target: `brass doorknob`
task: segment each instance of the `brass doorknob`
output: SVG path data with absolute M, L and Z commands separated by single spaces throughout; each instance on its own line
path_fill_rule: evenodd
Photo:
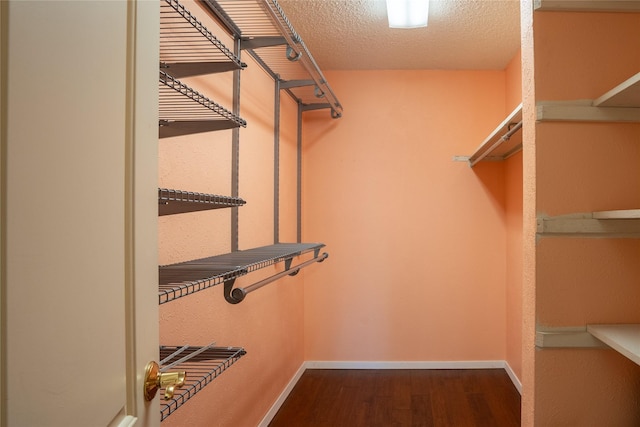
M 159 389 L 164 387 L 165 389 L 164 399 L 168 400 L 172 398 L 176 388 L 180 388 L 185 384 L 186 378 L 186 372 L 184 371 L 161 373 L 159 366 L 155 361 L 152 361 L 147 364 L 145 371 L 144 394 L 145 400 L 149 401 L 153 399 Z

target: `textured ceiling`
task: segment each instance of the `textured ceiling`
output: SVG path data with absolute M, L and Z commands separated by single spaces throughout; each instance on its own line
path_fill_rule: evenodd
M 302 38 L 322 70 L 379 69 L 504 69 L 520 47 L 519 0 L 431 0 L 428 27 L 415 29 L 390 29 L 387 24 L 385 0 L 277 0 L 298 33 Z

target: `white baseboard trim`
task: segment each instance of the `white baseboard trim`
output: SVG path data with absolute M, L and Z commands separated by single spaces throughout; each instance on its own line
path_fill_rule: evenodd
M 306 362 L 304 362 L 297 371 L 289 382 L 285 388 L 281 393 L 270 409 L 258 425 L 258 427 L 268 427 L 269 423 L 271 422 L 286 399 L 291 392 L 306 369 Z
M 507 361 L 505 361 L 504 364 L 504 368 L 520 395 L 522 395 L 522 384 L 520 380 L 512 369 Z
M 306 369 L 483 369 L 504 368 L 516 388 L 521 395 L 522 391 L 522 384 L 506 361 L 502 360 L 489 360 L 487 361 L 372 361 L 308 361 L 304 362 L 267 413 L 258 426 L 259 427 L 267 427 L 274 417 Z
M 305 362 L 306 369 L 480 369 L 501 368 L 505 368 L 505 361 L 501 360 L 488 361 L 309 361 Z

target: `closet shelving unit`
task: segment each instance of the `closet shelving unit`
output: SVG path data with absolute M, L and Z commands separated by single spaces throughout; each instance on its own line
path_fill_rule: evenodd
M 159 137 L 164 138 L 247 126 L 246 122 L 237 115 L 214 102 L 181 82 L 177 78 L 244 69 L 245 65 L 182 5 L 175 0 L 161 0 L 160 35 L 159 110 Z M 160 408 L 161 420 L 165 419 L 246 353 L 244 349 L 236 347 L 216 347 L 212 345 L 204 347 L 185 346 L 181 347 L 160 346 L 160 372 L 178 370 L 186 373 L 185 383 L 167 393 L 165 388 L 159 389 L 165 396 Z M 168 269 L 160 268 L 159 299 L 161 303 L 231 279 L 237 275 L 246 273 L 246 269 L 214 266 L 207 267 L 193 266 L 184 270 L 179 267 Z M 246 204 L 244 200 L 234 197 L 158 188 L 159 216 L 214 209 L 238 207 Z
M 208 210 L 242 206 L 246 203 L 243 199 L 226 196 L 169 189 L 159 188 L 158 190 L 159 216 Z
M 278 90 L 284 90 L 298 102 L 302 111 L 330 108 L 332 117 L 337 118 L 342 115 L 342 107 L 303 41 L 296 32 L 276 0 L 260 0 L 228 1 L 205 0 L 204 3 L 218 20 L 239 43 L 239 49 L 250 54 L 255 60 L 276 82 Z M 241 302 L 248 293 L 286 275 L 294 275 L 302 268 L 317 262 L 322 262 L 328 255 L 319 251 L 325 245 L 321 243 L 277 243 L 272 245 L 229 253 L 177 264 L 160 267 L 161 285 L 159 300 L 161 304 L 219 284 L 225 284 L 225 297 L 228 302 L 234 304 Z M 284 261 L 284 268 L 279 273 L 244 288 L 232 289 L 235 279 L 250 272 Z M 309 252 L 313 252 L 313 257 L 292 267 L 293 259 Z
M 593 101 L 542 103 L 538 105 L 537 117 L 539 121 L 621 122 L 640 122 L 640 71 Z M 640 209 L 623 209 L 538 218 L 538 236 L 552 236 L 640 238 Z M 640 324 L 604 324 L 600 325 L 587 325 L 585 331 L 621 354 L 640 365 Z M 582 3 L 582 7 L 592 5 L 590 10 L 615 12 L 626 11 L 640 12 L 640 1 L 617 1 L 562 2 L 550 0 L 541 0 L 542 10 L 560 10 L 550 5 L 562 3 L 564 8 L 572 5 L 578 8 L 578 3 Z M 559 344 L 550 346 L 561 347 L 575 336 L 575 332 L 550 331 L 552 335 L 560 336 Z M 579 346 L 588 347 L 601 345 L 583 340 Z M 539 331 L 537 335 L 541 340 L 545 332 Z M 621 7 L 614 10 L 614 3 Z M 566 335 L 566 339 L 561 336 Z
M 244 349 L 235 347 L 216 347 L 215 344 L 202 347 L 187 346 L 179 347 L 160 346 L 160 371 L 178 370 L 186 373 L 185 385 L 168 394 L 172 398 L 161 402 L 161 422 L 190 399 L 197 393 L 233 364 L 246 353 Z M 167 388 L 160 388 L 161 395 L 165 395 Z
M 522 104 L 520 104 L 500 123 L 480 145 L 471 156 L 458 158 L 461 160 L 466 160 L 472 168 L 481 161 L 501 161 L 505 160 L 522 149 Z
M 302 107 L 303 111 L 330 108 L 333 119 L 341 117 L 343 108 L 301 37 L 296 32 L 276 0 L 204 0 L 204 2 L 233 35 L 239 39 L 241 49 L 248 52 L 279 84 L 280 89 L 286 90 Z
M 164 0 L 162 4 L 161 27 L 160 114 L 160 137 L 174 136 L 246 126 L 245 121 L 167 74 L 176 70 L 183 76 L 206 70 L 223 71 L 242 68 L 246 66 L 218 41 L 194 16 L 175 0 Z M 330 108 L 334 117 L 342 115 L 342 108 L 304 43 L 295 31 L 275 0 L 223 1 L 206 0 L 206 4 L 223 25 L 241 42 L 241 48 L 247 50 L 266 71 L 306 109 Z M 159 303 L 163 304 L 225 282 L 225 298 L 231 303 L 241 302 L 247 293 L 287 274 L 293 275 L 300 269 L 314 262 L 322 262 L 328 255 L 319 253 L 322 243 L 277 243 L 272 245 L 160 267 Z M 281 261 L 285 261 L 284 270 L 269 278 L 242 289 L 232 289 L 235 278 Z M 176 205 L 176 209 L 195 210 L 206 209 L 202 200 L 166 204 L 159 198 L 161 212 L 172 213 L 167 206 Z M 209 57 L 200 58 L 200 51 L 209 52 L 201 44 L 215 46 L 216 59 L 221 57 L 226 66 L 212 66 Z M 311 251 L 315 252 L 313 258 L 292 268 L 291 263 L 294 258 Z M 191 39 L 196 40 L 195 53 L 190 53 L 194 48 Z
M 542 121 L 629 122 L 640 122 L 640 71 L 593 101 L 583 101 L 579 103 L 542 103 L 538 105 L 537 120 Z M 552 217 L 538 217 L 538 234 L 542 236 L 565 235 L 577 235 L 605 237 L 626 237 L 635 238 L 640 237 L 640 209 L 630 209 L 626 210 L 614 210 L 586 213 L 571 214 Z
M 245 121 L 180 82 L 168 73 L 176 72 L 182 76 L 246 68 L 245 64 L 238 59 L 188 11 L 175 0 L 163 0 L 161 22 L 160 121 L 160 137 L 174 136 L 246 126 Z M 248 51 L 254 58 L 278 83 L 280 88 L 289 92 L 306 110 L 331 108 L 333 118 L 342 115 L 342 108 L 307 48 L 275 0 L 223 1 L 208 1 L 204 2 L 217 18 L 240 43 L 240 48 Z M 278 243 L 268 246 L 251 249 L 160 267 L 159 303 L 163 304 L 219 284 L 225 284 L 225 296 L 228 302 L 235 304 L 243 300 L 247 293 L 283 276 L 296 274 L 299 269 L 323 260 L 329 255 L 318 253 L 324 245 L 320 243 Z M 236 278 L 256 270 L 283 261 L 285 269 L 271 277 L 241 289 L 232 289 Z M 174 213 L 169 206 L 173 205 L 177 212 L 205 209 L 210 205 L 201 200 L 175 203 L 159 198 L 161 213 Z M 292 267 L 292 259 L 312 250 L 314 257 Z M 226 65 L 214 65 L 219 61 Z
M 559 101 L 539 102 L 537 107 L 537 121 L 570 121 L 593 122 L 619 122 L 640 123 L 640 72 L 639 72 L 596 99 L 592 100 L 572 101 Z
M 177 78 L 242 69 L 247 67 L 188 11 L 175 0 L 161 0 L 160 95 L 160 138 L 247 126 L 243 119 L 180 82 Z M 332 118 L 342 116 L 342 107 L 304 43 L 295 31 L 275 0 L 212 1 L 203 0 L 210 10 L 235 39 L 237 48 L 248 52 L 275 80 L 277 91 L 284 90 L 298 102 L 300 111 L 330 108 Z M 328 253 L 319 253 L 325 245 L 321 243 L 277 243 L 272 245 L 245 250 L 159 267 L 159 304 L 163 304 L 213 286 L 224 284 L 225 299 L 232 304 L 240 303 L 248 293 L 284 276 L 297 274 L 300 269 L 328 258 Z M 212 346 L 204 347 L 161 347 L 161 370 L 180 369 L 187 371 L 186 383 L 182 388 L 178 388 L 161 409 L 163 420 L 245 353 L 243 348 L 217 348 Z M 159 216 L 210 209 L 239 207 L 245 203 L 243 199 L 177 190 L 159 189 Z M 236 279 L 249 273 L 279 263 L 285 266 L 280 272 L 243 288 L 233 288 Z M 293 266 L 293 260 L 303 255 L 305 260 Z M 238 93 L 234 93 L 234 112 L 238 103 Z

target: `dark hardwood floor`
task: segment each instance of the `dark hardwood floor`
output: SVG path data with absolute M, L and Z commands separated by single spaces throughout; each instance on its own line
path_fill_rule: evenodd
M 315 369 L 305 371 L 287 399 L 272 421 L 270 427 L 397 427 L 412 426 L 459 427 L 508 427 L 520 425 L 520 396 L 504 369 L 434 370 L 337 370 Z

